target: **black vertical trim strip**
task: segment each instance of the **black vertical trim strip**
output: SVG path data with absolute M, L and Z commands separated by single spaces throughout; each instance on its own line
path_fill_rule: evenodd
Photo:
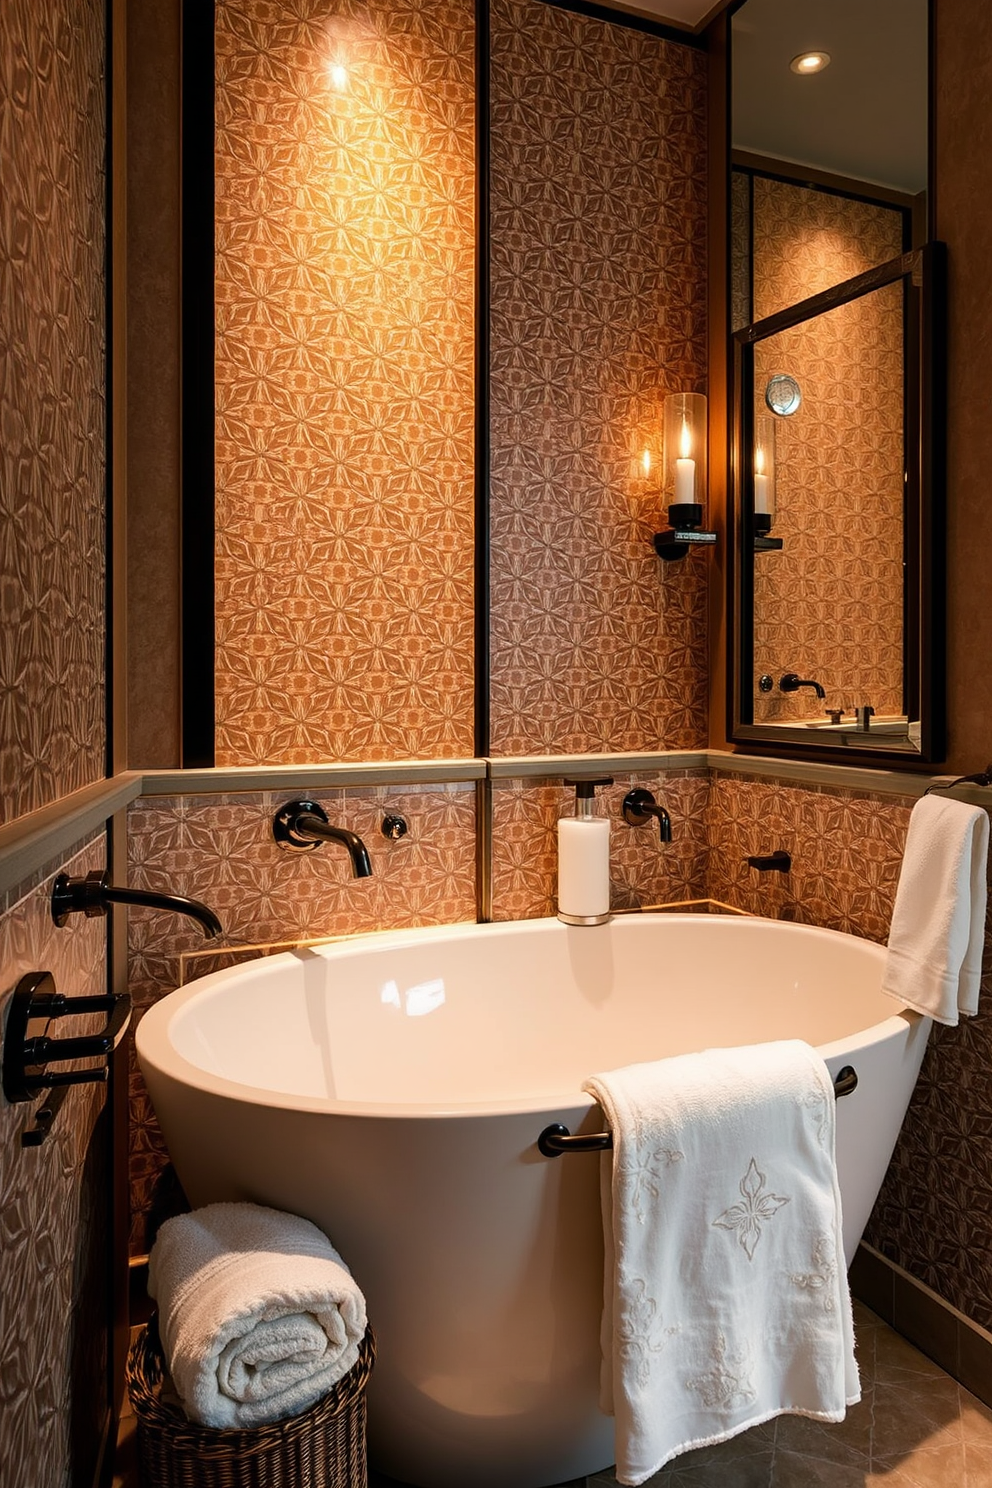
M 475 426 L 474 635 L 474 752 L 477 757 L 487 757 L 490 751 L 491 717 L 490 694 L 490 493 L 489 472 L 490 450 L 490 325 L 489 183 L 490 107 L 490 0 L 476 0 L 476 274 L 475 297 Z
M 113 602 L 115 507 L 113 496 L 114 467 L 113 454 L 114 425 L 113 418 L 114 379 L 113 374 L 113 347 L 116 327 L 113 298 L 114 255 L 113 250 L 113 178 L 114 162 L 113 139 L 113 0 L 104 0 L 104 99 L 105 121 L 104 164 L 105 175 L 104 198 L 104 394 L 104 644 L 105 778 L 112 778 L 115 767 L 114 717 L 116 697 L 115 674 L 115 625 L 125 623 L 125 617 L 116 615 Z
M 214 578 L 214 0 L 182 0 L 182 180 L 181 277 L 182 286 L 181 351 L 181 659 L 182 677 L 181 762 L 184 767 L 209 767 L 214 765 L 215 634 Z

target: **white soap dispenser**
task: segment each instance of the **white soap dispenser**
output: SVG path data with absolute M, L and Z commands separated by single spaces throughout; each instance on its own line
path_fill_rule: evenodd
M 558 823 L 558 918 L 567 924 L 587 926 L 605 923 L 610 919 L 610 825 L 608 819 L 593 815 L 595 787 L 613 784 L 612 777 L 566 779 L 565 783 L 575 787 L 575 816 L 561 818 Z

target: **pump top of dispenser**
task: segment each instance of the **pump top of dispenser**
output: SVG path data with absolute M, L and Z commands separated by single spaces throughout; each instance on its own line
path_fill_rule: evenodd
M 593 813 L 593 802 L 596 788 L 613 784 L 613 777 L 565 777 L 564 784 L 575 787 L 576 808 L 574 813 L 578 817 L 591 817 Z

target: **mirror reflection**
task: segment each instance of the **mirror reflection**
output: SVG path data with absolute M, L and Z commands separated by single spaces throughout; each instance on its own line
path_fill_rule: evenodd
M 907 319 L 907 287 L 895 264 L 878 288 L 852 294 L 851 281 L 886 266 L 926 240 L 928 0 L 812 0 L 786 7 L 778 0 L 745 0 L 732 21 L 731 327 L 747 350 L 745 387 L 738 364 L 738 531 L 742 531 L 737 698 L 737 735 L 793 742 L 840 747 L 921 749 L 920 572 L 906 506 L 919 500 L 918 419 L 908 374 L 921 354 L 915 313 Z M 789 316 L 790 310 L 816 295 L 824 298 L 807 317 Z

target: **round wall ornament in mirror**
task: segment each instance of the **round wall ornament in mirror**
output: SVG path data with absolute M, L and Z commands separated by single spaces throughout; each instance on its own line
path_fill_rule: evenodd
M 791 375 L 779 374 L 770 378 L 765 389 L 765 403 L 773 413 L 782 416 L 792 415 L 799 407 L 802 400 L 801 390 L 798 383 Z

